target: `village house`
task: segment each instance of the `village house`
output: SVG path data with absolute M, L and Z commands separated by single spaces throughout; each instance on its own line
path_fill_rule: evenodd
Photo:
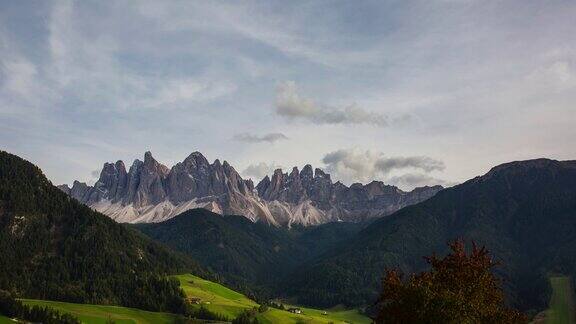
M 302 313 L 301 309 L 297 308 L 289 308 L 288 311 L 295 314 L 302 314 Z

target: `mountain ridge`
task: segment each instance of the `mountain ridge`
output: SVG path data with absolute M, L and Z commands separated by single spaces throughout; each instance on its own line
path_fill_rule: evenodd
M 149 151 L 144 154 L 144 162 L 136 159 L 127 173 L 123 160 L 104 164 L 98 180 L 92 187 L 75 180 L 72 186 L 62 185 L 58 187 L 74 198 L 120 222 L 141 223 L 164 221 L 189 209 L 202 208 L 224 215 L 242 215 L 253 221 L 260 221 L 277 226 L 314 225 L 335 221 L 359 221 L 387 215 L 403 207 L 429 198 L 441 190 L 441 186 L 422 187 L 406 192 L 377 180 L 365 185 L 355 183 L 348 187 L 340 182 L 333 183 L 330 176 L 317 167 L 314 171 L 309 163 L 301 171 L 295 166 L 289 174 L 279 169 L 275 170 L 271 177 L 266 176 L 255 186 L 251 179 L 244 179 L 226 160 L 222 163 L 217 158 L 212 164 L 199 152 L 194 152 L 182 161 L 169 168 L 155 160 Z
M 377 297 L 380 278 L 386 268 L 398 268 L 409 274 L 423 270 L 426 264 L 422 257 L 447 250 L 446 242 L 461 238 L 485 246 L 502 265 L 495 271 L 503 281 L 510 303 L 523 310 L 542 309 L 547 303 L 548 275 L 560 273 L 574 277 L 576 271 L 576 161 L 560 161 L 544 159 L 508 162 L 495 167 L 485 174 L 471 179 L 459 185 L 443 190 L 430 199 L 402 209 L 386 217 L 376 220 L 361 231 L 340 248 L 329 251 L 320 259 L 288 276 L 284 287 L 288 295 L 297 297 L 300 303 L 315 305 L 330 305 L 342 303 L 353 305 L 365 304 Z
M 258 222 L 254 223 L 244 217 L 236 215 L 227 215 L 219 216 L 205 209 L 191 209 L 168 220 L 158 223 L 143 223 L 130 225 L 156 241 L 162 242 L 173 249 L 187 254 L 207 268 L 224 277 L 226 283 L 236 287 L 249 287 L 248 291 L 275 297 L 271 288 L 292 271 L 340 243 L 351 237 L 367 224 L 359 223 L 336 222 L 306 227 L 297 225 L 289 229 Z
M 118 223 L 71 198 L 52 185 L 38 167 L 14 155 L 0 151 L 0 270 L 0 287 L 22 297 L 89 303 L 120 305 L 145 309 L 183 312 L 185 307 L 180 288 L 165 277 L 166 274 L 190 271 L 200 274 L 211 275 L 186 256 L 169 250 L 161 244 L 153 241 L 136 231 Z

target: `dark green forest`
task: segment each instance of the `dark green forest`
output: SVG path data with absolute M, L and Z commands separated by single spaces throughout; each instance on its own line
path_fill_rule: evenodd
M 0 288 L 18 297 L 57 300 L 82 303 L 113 304 L 150 310 L 186 314 L 186 307 L 178 281 L 167 279 L 167 274 L 190 272 L 228 285 L 262 301 L 275 297 L 285 297 L 302 304 L 319 307 L 372 305 L 377 298 L 382 276 L 387 269 L 397 269 L 407 274 L 419 272 L 426 266 L 425 255 L 448 253 L 446 243 L 460 238 L 486 247 L 501 266 L 495 268 L 495 275 L 501 280 L 508 304 L 523 311 L 533 312 L 546 308 L 550 293 L 548 278 L 554 275 L 576 276 L 576 190 L 576 161 L 561 162 L 543 159 L 509 163 L 494 168 L 485 175 L 444 190 L 425 202 L 405 208 L 391 215 L 369 223 L 333 223 L 310 227 L 280 228 L 250 221 L 242 216 L 221 216 L 202 209 L 190 210 L 170 220 L 155 224 L 121 225 L 70 198 L 50 183 L 37 167 L 11 154 L 0 152 L 0 268 Z M 172 252 L 169 247 L 181 252 Z
M 134 230 L 116 223 L 108 217 L 96 212 L 72 199 L 51 184 L 36 166 L 12 154 L 0 151 L 0 270 L 0 289 L 8 291 L 17 297 L 66 301 L 71 302 L 119 305 L 156 311 L 185 312 L 183 294 L 177 281 L 167 279 L 166 274 L 188 271 L 204 276 L 209 275 L 187 256 L 176 254 Z
M 552 275 L 567 275 L 576 278 L 576 189 L 576 161 L 557 161 L 541 159 L 505 164 L 494 168 L 484 176 L 475 178 L 462 184 L 442 191 L 425 202 L 405 208 L 390 216 L 382 218 L 367 227 L 339 249 L 333 249 L 322 258 L 293 273 L 284 283 L 283 288 L 289 296 L 297 296 L 300 303 L 318 306 L 330 306 L 338 304 L 355 305 L 368 305 L 376 299 L 384 269 L 398 269 L 407 274 L 421 271 L 427 266 L 424 257 L 433 253 L 446 254 L 447 250 L 446 242 L 460 238 L 486 247 L 501 265 L 495 269 L 496 275 L 502 280 L 508 303 L 518 309 L 532 312 L 546 308 L 550 293 L 548 278 Z
M 255 299 L 265 300 L 276 296 L 275 288 L 286 276 L 303 264 L 310 262 L 326 251 L 335 248 L 345 240 L 350 238 L 366 225 L 365 224 L 351 223 L 333 223 L 310 227 L 295 226 L 290 229 L 277 227 L 258 222 L 254 223 L 242 216 L 222 216 L 203 209 L 192 209 L 164 222 L 132 225 L 150 237 L 180 251 L 187 253 L 207 268 L 220 275 L 219 281 L 245 293 Z

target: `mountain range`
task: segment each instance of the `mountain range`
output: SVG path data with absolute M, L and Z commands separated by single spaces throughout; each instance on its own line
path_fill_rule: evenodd
M 171 218 L 189 209 L 202 208 L 224 215 L 241 215 L 253 221 L 259 221 L 277 226 L 290 226 L 294 224 L 314 225 L 337 221 L 357 222 L 390 214 L 406 206 L 426 200 L 441 190 L 442 186 L 420 187 L 408 192 L 403 191 L 396 187 L 377 181 L 364 185 L 357 183 L 347 186 L 339 182 L 333 182 L 330 176 L 317 167 L 314 171 L 311 165 L 305 165 L 301 172 L 295 166 L 289 174 L 277 168 L 271 177 L 266 176 L 256 185 L 249 179 L 243 179 L 235 169 L 226 161 L 222 163 L 218 159 L 211 163 L 199 152 L 194 152 L 181 162 L 169 168 L 155 160 L 150 152 L 145 152 L 144 161 L 136 159 L 127 171 L 124 162 L 105 163 L 98 180 L 92 187 L 76 180 L 72 186 L 62 185 L 58 187 L 72 197 L 119 222 L 136 223 L 160 222 Z
M 576 278 L 576 161 L 559 161 L 543 159 L 504 163 L 491 169 L 487 174 L 472 179 L 462 184 L 443 190 L 433 197 L 421 203 L 404 208 L 389 216 L 376 220 L 343 244 L 300 268 L 287 279 L 281 291 L 290 296 L 298 296 L 299 302 L 320 305 L 353 304 L 358 305 L 370 303 L 377 297 L 381 278 L 385 269 L 397 268 L 408 274 L 424 270 L 427 266 L 424 256 L 449 252 L 447 242 L 457 239 L 462 239 L 487 248 L 499 265 L 494 269 L 502 281 L 510 303 L 520 310 L 541 309 L 547 305 L 550 296 L 549 277 L 559 274 Z
M 11 154 L 0 151 L 0 287 L 13 292 L 18 296 L 89 303 L 118 304 L 146 309 L 183 312 L 182 294 L 177 285 L 164 278 L 166 274 L 188 271 L 216 278 L 266 298 L 278 297 L 301 304 L 328 307 L 342 304 L 348 306 L 367 306 L 374 302 L 380 288 L 380 279 L 386 269 L 396 268 L 409 275 L 427 268 L 424 256 L 447 253 L 447 243 L 459 238 L 487 248 L 498 264 L 494 271 L 502 282 L 510 304 L 519 310 L 537 312 L 545 307 L 550 296 L 549 276 L 576 276 L 576 161 L 558 161 L 545 159 L 511 162 L 494 167 L 488 173 L 439 192 L 427 200 L 403 208 L 385 217 L 371 218 L 364 222 L 334 222 L 317 225 L 292 223 L 289 229 L 271 222 L 254 222 L 247 216 L 219 216 L 205 209 L 192 209 L 163 222 L 130 225 L 120 224 L 71 198 L 52 185 L 37 167 Z M 155 162 L 149 154 L 143 163 L 136 163 L 141 172 L 127 172 L 121 182 L 108 163 L 98 185 L 88 187 L 85 194 L 98 201 L 115 198 L 115 203 L 121 202 L 124 196 L 147 205 L 162 202 L 156 198 L 164 192 L 164 201 L 173 194 L 166 184 L 176 165 L 171 170 Z M 297 173 L 301 183 L 305 170 L 288 175 L 278 172 L 268 181 L 264 180 L 255 187 L 238 177 L 230 166 L 224 163 L 217 179 L 224 175 L 235 180 L 235 185 L 253 189 L 247 191 L 263 201 L 283 201 L 294 204 L 299 200 L 294 190 L 274 188 L 299 188 L 293 183 Z M 213 190 L 219 182 L 210 181 L 209 189 L 193 185 L 190 190 Z M 157 240 L 180 252 L 174 252 L 152 240 Z M 300 194 L 312 201 L 313 191 Z M 114 170 L 121 169 L 121 163 L 115 163 Z M 221 182 L 229 187 L 232 180 Z
M 290 229 L 280 228 L 262 223 L 253 223 L 242 217 L 230 216 L 220 217 L 201 209 L 190 210 L 167 221 L 153 224 L 136 224 L 135 227 L 149 236 L 191 256 L 203 265 L 230 280 L 232 285 L 245 285 L 251 290 L 285 298 L 316 307 L 330 307 L 341 304 L 349 306 L 371 305 L 378 295 L 381 277 L 386 269 L 397 268 L 409 275 L 428 268 L 424 256 L 448 253 L 448 242 L 459 238 L 486 247 L 499 265 L 494 270 L 504 287 L 510 304 L 524 311 L 543 309 L 548 304 L 550 289 L 547 278 L 558 275 L 576 277 L 576 161 L 561 161 L 539 159 L 506 163 L 493 168 L 487 173 L 453 187 L 442 190 L 430 199 L 404 208 L 388 216 L 360 223 L 340 222 L 309 226 L 294 226 Z
M 264 295 L 272 299 L 275 295 L 274 288 L 291 273 L 341 243 L 351 238 L 368 224 L 364 223 L 335 222 L 311 226 L 294 225 L 290 229 L 259 222 L 253 222 L 242 216 L 225 215 L 221 216 L 204 209 L 189 210 L 166 221 L 157 223 L 142 223 L 130 225 L 157 241 L 164 243 L 174 249 L 188 254 L 208 269 L 220 275 L 226 284 L 242 290 L 249 294 L 258 293 L 260 300 Z

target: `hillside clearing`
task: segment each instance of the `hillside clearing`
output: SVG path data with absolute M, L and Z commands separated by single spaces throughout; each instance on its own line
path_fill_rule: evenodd
M 108 306 L 84 304 L 78 304 L 62 302 L 40 300 L 22 299 L 22 302 L 31 306 L 37 305 L 42 306 L 47 306 L 64 313 L 69 313 L 79 318 L 84 323 L 105 324 L 109 318 L 118 324 L 169 324 L 175 322 L 183 317 L 174 314 L 154 312 L 147 311 L 131 308 L 115 306 Z
M 245 310 L 260 306 L 256 302 L 237 292 L 221 285 L 198 277 L 190 274 L 173 276 L 179 280 L 182 287 L 188 298 L 197 299 L 198 307 L 202 305 L 211 311 L 227 316 L 232 319 L 237 316 Z M 285 304 L 288 309 L 292 307 L 301 309 L 302 314 L 296 314 L 283 310 L 271 308 L 262 313 L 258 313 L 257 317 L 262 323 L 271 324 L 290 324 L 302 322 L 309 323 L 346 323 L 363 324 L 372 323 L 369 318 L 361 314 L 355 309 L 345 309 L 321 310 L 301 307 Z M 326 315 L 322 314 L 326 311 Z

